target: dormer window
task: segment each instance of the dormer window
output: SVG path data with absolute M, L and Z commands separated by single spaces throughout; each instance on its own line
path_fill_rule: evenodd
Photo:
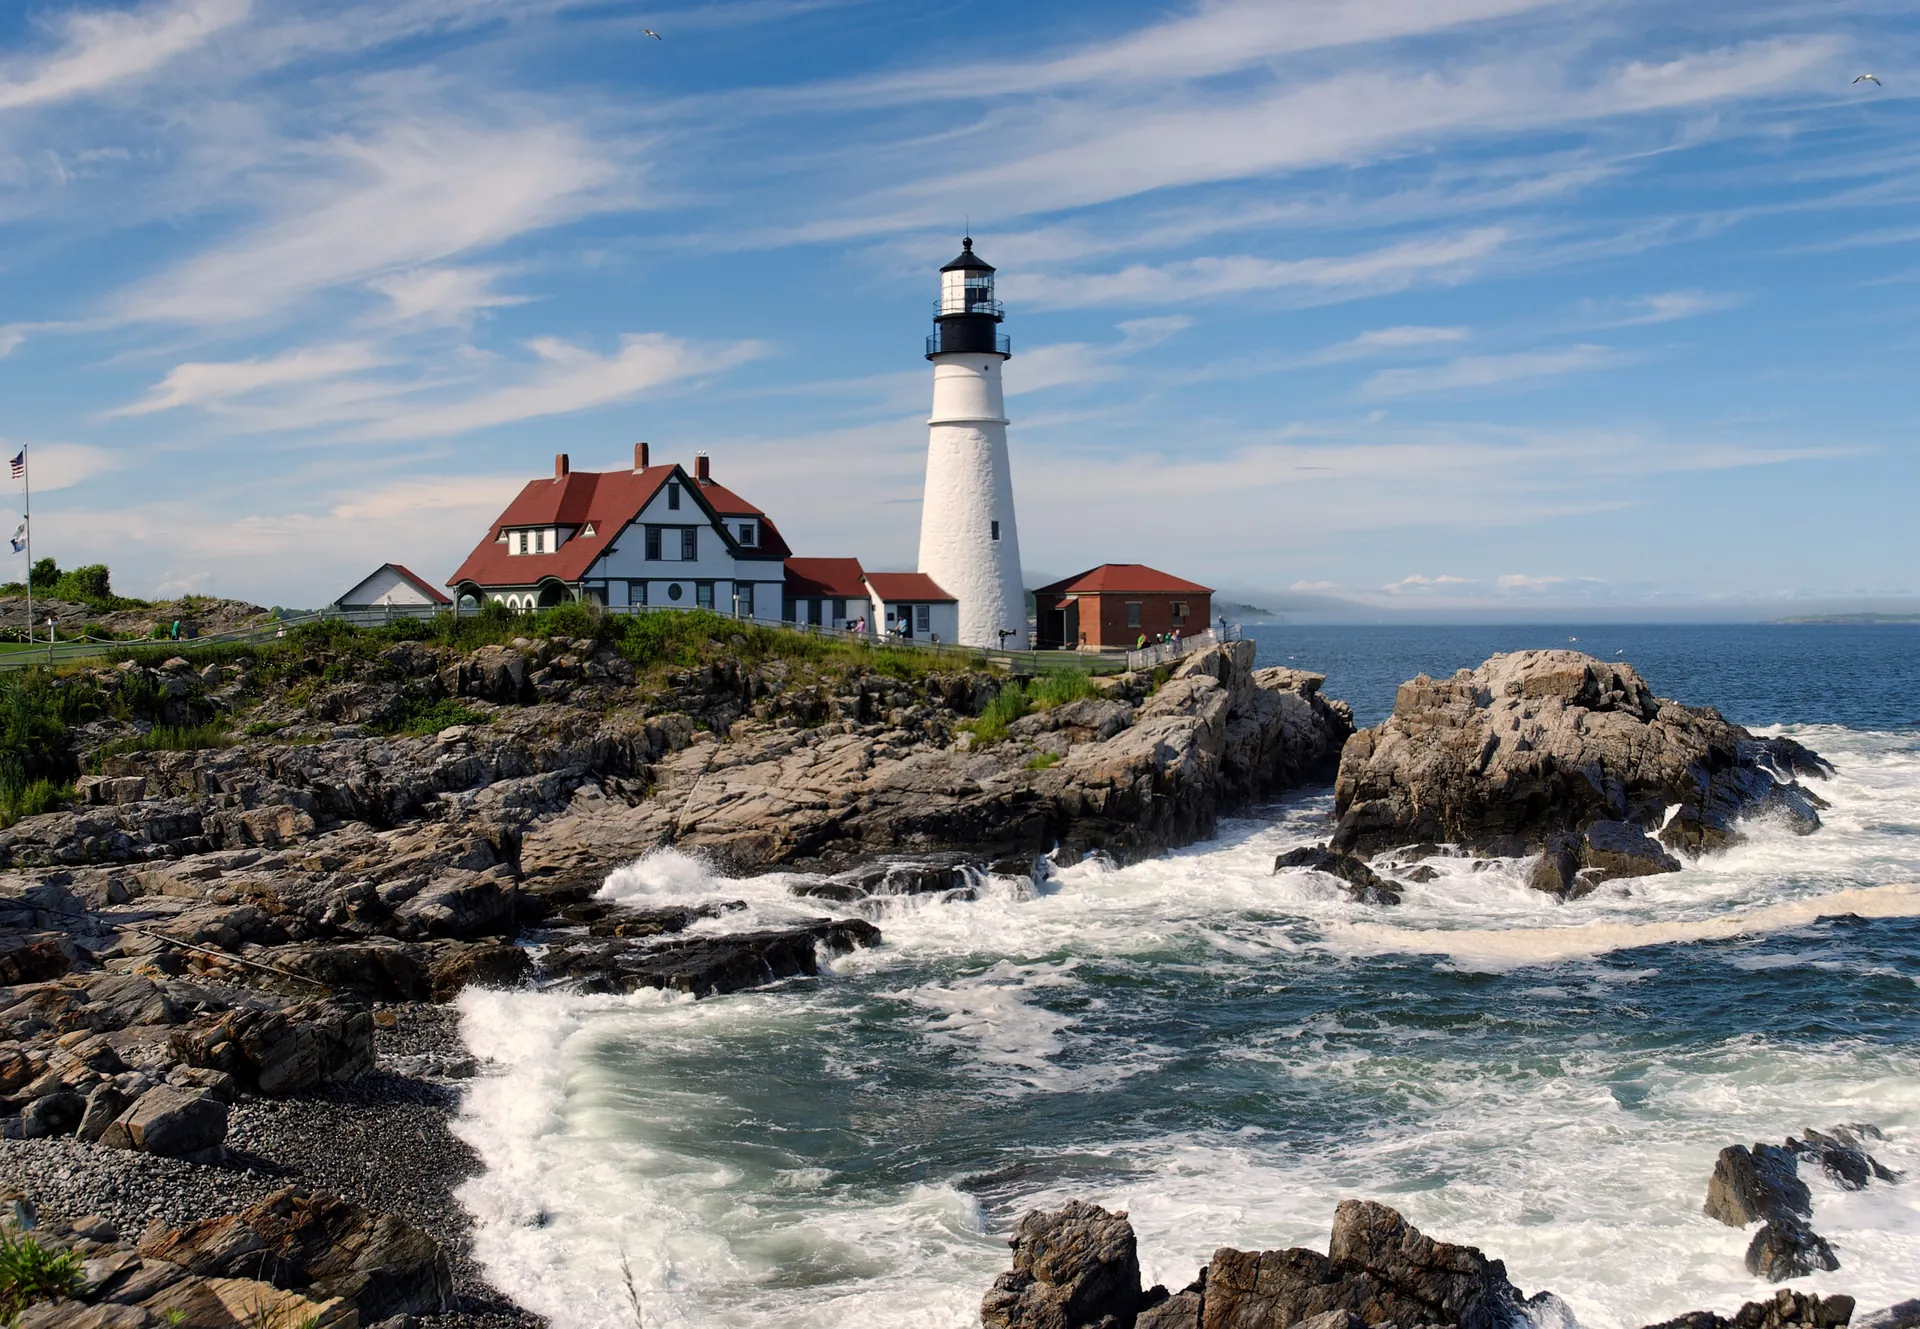
M 526 531 L 522 531 L 517 534 L 515 553 L 523 555 L 528 552 L 528 535 Z
M 738 543 L 744 547 L 757 547 L 757 522 L 740 522 L 738 526 Z

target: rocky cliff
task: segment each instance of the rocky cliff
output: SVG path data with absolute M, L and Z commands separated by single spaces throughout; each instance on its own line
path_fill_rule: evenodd
M 1817 830 L 1823 800 L 1800 781 L 1829 775 L 1827 763 L 1791 738 L 1756 736 L 1713 710 L 1656 697 L 1631 666 L 1562 650 L 1504 654 L 1443 681 L 1420 676 L 1400 686 L 1391 718 L 1352 737 L 1342 754 L 1336 785 L 1336 826 L 1330 848 L 1335 855 L 1360 856 L 1417 844 L 1455 844 L 1494 855 L 1542 854 L 1535 885 L 1560 893 L 1577 893 L 1606 878 L 1678 870 L 1675 852 L 1696 854 L 1726 847 L 1739 838 L 1742 819 L 1775 816 L 1801 834 Z

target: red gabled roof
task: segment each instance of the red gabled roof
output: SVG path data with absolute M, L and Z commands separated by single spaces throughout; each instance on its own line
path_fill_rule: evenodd
M 926 574 L 916 573 L 868 573 L 865 579 L 867 583 L 883 602 L 920 601 L 955 602 L 955 598 L 946 592 Z
M 724 486 L 710 480 L 696 483 L 699 491 L 716 513 L 724 517 L 757 517 L 761 528 L 758 545 L 751 547 L 755 552 L 772 557 L 785 558 L 791 551 L 784 539 L 764 512 Z
M 1170 593 L 1211 594 L 1212 588 L 1182 579 L 1141 564 L 1107 563 L 1055 583 L 1036 589 L 1035 594 Z
M 528 483 L 489 528 L 487 534 L 448 581 L 449 586 L 469 581 L 484 586 L 534 585 L 546 578 L 577 582 L 671 477 L 678 477 L 684 489 L 720 517 L 754 516 L 761 526 L 760 543 L 745 551 L 772 559 L 784 557 L 789 548 L 762 512 L 720 485 L 697 483 L 675 464 L 661 464 L 638 471 L 575 472 Z M 499 537 L 504 528 L 572 527 L 575 533 L 553 553 L 513 555 Z
M 389 568 L 435 602 L 443 605 L 452 603 L 449 597 L 404 566 L 388 562 L 383 568 Z
M 860 561 L 854 558 L 810 558 L 789 558 L 785 560 L 786 595 L 796 598 L 868 598 Z

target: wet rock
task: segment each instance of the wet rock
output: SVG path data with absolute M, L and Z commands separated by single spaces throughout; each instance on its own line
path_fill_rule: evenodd
M 1823 1297 L 1782 1289 L 1769 1300 L 1745 1303 L 1731 1318 L 1704 1311 L 1691 1312 L 1644 1329 L 1842 1329 L 1851 1318 L 1855 1303 L 1852 1297 L 1841 1295 Z
M 1623 821 L 1598 821 L 1589 824 L 1583 831 L 1582 867 L 1594 873 L 1599 881 L 1680 871 L 1681 865 L 1677 859 L 1639 826 Z
M 1462 844 L 1480 852 L 1516 855 L 1548 849 L 1552 837 L 1605 827 L 1576 854 L 1601 877 L 1672 869 L 1617 825 L 1643 832 L 1661 826 L 1660 842 L 1692 854 L 1724 847 L 1738 839 L 1741 818 L 1776 814 L 1804 833 L 1818 828 L 1821 800 L 1799 781 L 1829 774 L 1828 764 L 1790 738 L 1758 738 L 1711 710 L 1656 698 L 1631 667 L 1568 651 L 1530 651 L 1493 657 L 1478 669 L 1438 681 L 1422 675 L 1401 686 L 1391 718 L 1352 737 L 1343 750 L 1336 787 L 1335 849 L 1366 855 L 1418 840 Z M 1556 864 L 1550 878 L 1573 879 Z
M 736 991 L 790 978 L 818 974 L 820 953 L 837 954 L 880 943 L 880 930 L 860 919 L 816 919 L 790 928 L 688 938 L 643 947 L 620 941 L 593 941 L 561 944 L 552 948 L 542 960 L 542 975 L 551 981 L 565 981 L 589 992 L 624 992 L 652 986 L 701 996 Z
M 1742 1227 L 1755 1221 L 1808 1219 L 1812 1213 L 1811 1193 L 1799 1176 L 1796 1154 L 1781 1146 L 1757 1143 L 1750 1150 L 1743 1146 L 1730 1146 L 1721 1150 L 1709 1182 L 1704 1212 L 1729 1226 Z
M 1816 1159 L 1830 1178 L 1843 1189 L 1854 1190 L 1864 1189 L 1874 1178 L 1891 1183 L 1901 1180 L 1900 1174 L 1886 1167 L 1865 1150 L 1859 1137 L 1881 1138 L 1878 1129 L 1870 1125 L 1834 1126 L 1829 1133 L 1807 1128 L 1799 1140 L 1789 1140 L 1786 1146 L 1797 1154 Z
M 1853 1329 L 1916 1329 L 1920 1324 L 1920 1299 L 1910 1299 L 1895 1305 L 1862 1315 L 1853 1321 Z
M 986 1326 L 1127 1325 L 1142 1329 L 1362 1329 L 1365 1325 L 1456 1326 L 1460 1329 L 1524 1329 L 1541 1316 L 1572 1316 L 1549 1292 L 1527 1298 L 1507 1280 L 1503 1264 L 1470 1247 L 1437 1242 L 1423 1235 L 1394 1210 L 1374 1202 L 1345 1201 L 1336 1212 L 1328 1255 L 1302 1248 L 1257 1253 L 1221 1248 L 1194 1283 L 1173 1296 L 1139 1290 L 1133 1234 L 1124 1217 L 1078 1202 L 1053 1213 L 1030 1211 L 1016 1233 L 1014 1270 L 999 1277 L 982 1307 Z
M 1013 1270 L 998 1277 L 982 1303 L 981 1320 L 985 1329 L 1067 1329 L 1132 1323 L 1142 1295 L 1134 1233 L 1124 1212 L 1112 1213 L 1089 1203 L 1074 1200 L 1055 1212 L 1031 1211 L 1022 1218 L 1010 1243 L 1013 1249 Z
M 1784 1217 L 1765 1223 L 1755 1235 L 1746 1252 L 1745 1263 L 1749 1272 L 1775 1283 L 1817 1272 L 1833 1271 L 1839 1268 L 1839 1262 L 1827 1242 L 1804 1222 Z
M 1296 848 L 1280 855 L 1275 859 L 1274 872 L 1304 868 L 1332 875 L 1347 884 L 1349 895 L 1358 902 L 1373 904 L 1399 904 L 1401 897 L 1394 883 L 1376 874 L 1365 861 L 1353 855 L 1332 850 L 1324 845 Z

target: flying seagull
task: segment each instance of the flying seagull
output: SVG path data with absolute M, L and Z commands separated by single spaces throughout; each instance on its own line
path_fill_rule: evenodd
M 1883 86 L 1877 76 L 1871 73 L 1864 73 L 1856 77 L 1852 82 L 1856 84 L 1864 81 L 1873 83 L 1877 86 Z
M 656 40 L 663 40 L 659 34 L 650 28 L 643 28 L 643 34 Z

